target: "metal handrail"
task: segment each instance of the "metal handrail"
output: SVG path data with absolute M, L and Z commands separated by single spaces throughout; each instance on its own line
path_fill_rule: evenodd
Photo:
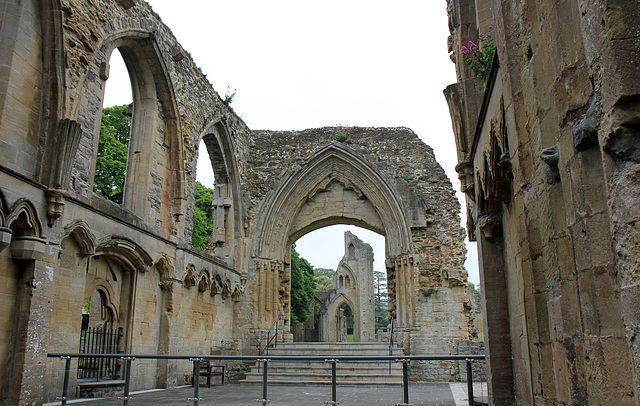
M 259 355 L 262 355 L 262 351 L 261 344 L 264 340 L 266 336 L 267 340 L 264 348 L 266 351 L 267 356 L 268 354 L 268 348 L 271 343 L 271 342 L 275 340 L 274 347 L 277 347 L 277 337 L 278 333 L 277 324 L 281 319 L 280 320 L 280 316 L 272 325 L 263 336 L 262 336 L 257 345 Z M 274 336 L 270 337 L 271 330 L 275 327 L 275 331 Z
M 393 338 L 394 332 L 394 323 L 395 317 L 392 317 L 390 321 L 389 345 L 389 356 L 392 356 L 394 342 Z M 391 374 L 391 360 L 389 363 L 389 374 Z
M 268 361 L 316 361 L 332 363 L 332 401 L 327 404 L 336 404 L 336 363 L 343 361 L 391 361 L 403 363 L 403 383 L 404 405 L 409 405 L 408 376 L 407 364 L 411 361 L 435 361 L 450 360 L 467 361 L 467 382 L 469 390 L 469 405 L 474 406 L 471 367 L 471 361 L 476 360 L 485 360 L 485 355 L 422 355 L 394 356 L 343 356 L 339 357 L 315 356 L 253 356 L 231 355 L 170 355 L 148 354 L 96 354 L 74 353 L 48 353 L 47 358 L 60 358 L 65 360 L 65 370 L 62 397 L 56 398 L 63 405 L 67 404 L 68 385 L 71 368 L 71 359 L 84 357 L 107 358 L 120 358 L 125 363 L 125 376 L 124 395 L 118 399 L 123 401 L 123 406 L 127 406 L 130 399 L 129 393 L 131 374 L 131 362 L 138 359 L 190 360 L 194 363 L 194 373 L 199 370 L 199 363 L 204 360 L 261 362 L 264 364 L 263 383 L 263 398 L 256 400 L 266 406 L 269 401 L 267 397 L 267 391 Z M 200 400 L 199 395 L 199 379 L 194 379 L 194 397 L 187 400 L 193 401 L 194 406 L 198 406 Z

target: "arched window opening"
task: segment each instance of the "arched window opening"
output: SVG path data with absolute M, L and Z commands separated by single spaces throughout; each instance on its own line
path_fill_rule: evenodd
M 224 126 L 220 123 L 215 123 L 204 135 L 199 145 L 197 168 L 197 180 L 206 190 L 206 200 L 196 193 L 196 206 L 200 209 L 194 213 L 194 230 L 192 242 L 195 247 L 205 250 L 218 257 L 228 258 L 231 254 L 234 241 L 236 223 L 234 219 L 234 200 L 231 182 L 232 153 L 226 142 L 228 135 Z
M 199 144 L 199 153 L 197 161 L 197 166 L 195 192 L 195 204 L 193 216 L 193 225 L 192 242 L 193 246 L 204 251 L 213 230 L 213 210 L 212 206 L 215 190 L 215 173 L 206 153 L 207 149 L 205 143 L 202 139 Z
M 337 342 L 354 342 L 354 316 L 353 311 L 347 303 L 343 303 L 338 309 L 337 318 Z
M 122 204 L 124 200 L 125 180 L 127 172 L 127 165 L 133 110 L 131 83 L 125 64 L 119 51 L 115 49 L 112 53 L 110 61 L 109 77 L 105 84 L 105 91 L 95 165 L 93 191 L 98 194 L 118 204 Z

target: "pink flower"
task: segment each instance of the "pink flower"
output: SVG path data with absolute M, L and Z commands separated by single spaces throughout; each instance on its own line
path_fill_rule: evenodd
M 493 29 L 493 26 L 489 26 L 488 29 L 491 30 Z
M 468 44 L 471 51 L 474 51 L 478 49 L 478 47 L 473 41 L 469 41 Z
M 80 195 L 82 193 L 81 190 L 76 191 L 77 194 Z
M 462 54 L 466 54 L 470 52 L 468 48 L 465 46 L 464 45 L 461 49 Z

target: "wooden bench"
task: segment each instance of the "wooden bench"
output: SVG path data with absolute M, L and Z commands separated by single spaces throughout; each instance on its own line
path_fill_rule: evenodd
M 198 379 L 203 376 L 207 376 L 207 387 L 210 388 L 211 384 L 211 376 L 221 376 L 221 385 L 224 386 L 224 379 L 225 365 L 212 365 L 209 360 L 202 360 L 200 363 L 200 369 L 199 376 L 194 378 L 192 385 L 193 387 L 195 384 L 195 379 Z M 213 370 L 216 369 L 222 369 L 220 370 Z

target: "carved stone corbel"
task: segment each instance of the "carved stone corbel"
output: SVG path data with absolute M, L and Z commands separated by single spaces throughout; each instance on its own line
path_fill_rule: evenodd
M 485 239 L 492 239 L 495 235 L 501 231 L 502 223 L 502 218 L 501 214 L 495 213 L 484 213 L 479 216 L 477 221 L 478 227 L 481 231 Z
M 470 161 L 462 161 L 456 165 L 455 169 L 458 173 L 458 176 L 461 183 L 461 191 L 474 201 L 475 199 L 475 187 L 474 174 L 473 163 Z
M 46 249 L 46 241 L 45 239 L 33 236 L 22 236 L 18 237 L 14 237 L 11 246 L 11 250 L 12 258 L 18 260 L 40 260 L 45 257 Z
M 56 221 L 58 219 L 63 216 L 64 208 L 64 195 L 62 190 L 58 189 L 47 189 L 45 193 L 46 195 L 47 208 L 48 226 L 52 227 Z
M 552 147 L 545 148 L 540 151 L 540 158 L 548 165 L 547 178 L 547 182 L 550 186 L 560 182 L 559 163 L 559 153 L 556 146 Z

